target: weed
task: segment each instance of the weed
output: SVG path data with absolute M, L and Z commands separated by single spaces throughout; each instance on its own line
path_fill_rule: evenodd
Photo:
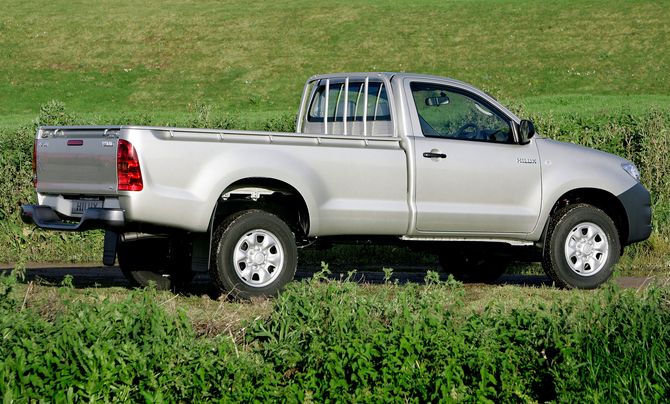
M 491 301 L 476 313 L 461 302 L 465 288 L 436 282 L 428 286 L 387 284 L 373 289 L 350 281 L 325 280 L 323 276 L 300 283 L 294 282 L 272 303 L 266 314 L 231 323 L 215 335 L 196 332 L 201 321 L 182 308 L 193 303 L 191 297 L 172 297 L 166 305 L 166 295 L 151 289 L 128 292 L 117 298 L 98 288 L 80 292 L 65 284 L 41 301 L 39 290 L 22 310 L 23 286 L 16 277 L 3 277 L 0 292 L 0 334 L 4 341 L 0 346 L 0 395 L 21 402 L 39 398 L 55 402 L 92 400 L 96 401 L 229 402 L 250 401 L 429 402 L 487 402 L 506 403 L 529 402 L 661 402 L 670 388 L 667 375 L 670 368 L 670 310 L 668 288 L 650 288 L 644 292 L 622 291 L 612 284 L 596 292 L 552 291 L 558 298 L 526 301 L 517 297 Z M 242 309 L 239 303 L 227 303 L 230 309 L 215 309 L 228 317 Z

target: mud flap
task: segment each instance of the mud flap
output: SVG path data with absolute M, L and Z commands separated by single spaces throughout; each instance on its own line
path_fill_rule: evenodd
M 210 233 L 200 233 L 194 238 L 193 242 L 192 251 L 191 270 L 194 272 L 207 272 L 209 267 L 210 251 Z
M 103 258 L 103 264 L 107 266 L 113 266 L 115 262 L 119 235 L 117 233 L 110 231 L 105 231 L 104 247 Z

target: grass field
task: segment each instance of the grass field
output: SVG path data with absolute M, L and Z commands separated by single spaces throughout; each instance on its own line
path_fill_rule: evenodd
M 666 1 L 588 1 L 558 0 L 547 2 L 516 0 L 448 1 L 408 0 L 360 1 L 192 1 L 46 1 L 4 0 L 0 24 L 0 125 L 16 125 L 35 118 L 41 104 L 55 98 L 79 114 L 140 113 L 179 114 L 192 109 L 196 101 L 212 103 L 229 113 L 284 111 L 296 109 L 304 81 L 313 74 L 343 71 L 403 71 L 451 77 L 474 84 L 502 97 L 525 103 L 532 111 L 565 113 L 619 110 L 615 106 L 628 105 L 635 110 L 650 103 L 670 105 L 670 9 Z

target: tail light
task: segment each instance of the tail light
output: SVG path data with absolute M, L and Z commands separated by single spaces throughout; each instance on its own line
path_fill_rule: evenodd
M 122 191 L 141 191 L 143 188 L 143 181 L 139 162 L 135 148 L 130 142 L 123 140 L 119 140 L 117 155 L 117 168 L 118 190 Z
M 37 184 L 37 170 L 36 157 L 38 144 L 38 140 L 36 139 L 35 138 L 32 158 L 33 172 L 33 176 L 32 178 L 34 187 L 36 188 Z

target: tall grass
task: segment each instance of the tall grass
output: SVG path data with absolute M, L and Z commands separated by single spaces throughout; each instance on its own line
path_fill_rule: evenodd
M 513 309 L 493 302 L 480 311 L 463 310 L 464 289 L 455 281 L 440 282 L 429 272 L 426 286 L 389 284 L 371 289 L 349 281 L 327 281 L 319 274 L 303 284 L 293 283 L 275 300 L 269 316 L 246 320 L 224 334 L 198 338 L 188 312 L 167 312 L 154 290 L 136 291 L 116 302 L 93 291 L 78 297 L 68 282 L 46 301 L 35 301 L 13 277 L 0 277 L 0 356 L 0 394 L 5 402 L 28 402 L 43 400 L 51 402 L 112 401 L 147 402 L 413 402 L 512 403 L 553 402 L 557 403 L 664 402 L 670 392 L 670 312 L 668 288 L 654 288 L 640 294 L 618 290 L 615 286 L 546 304 L 517 303 Z

